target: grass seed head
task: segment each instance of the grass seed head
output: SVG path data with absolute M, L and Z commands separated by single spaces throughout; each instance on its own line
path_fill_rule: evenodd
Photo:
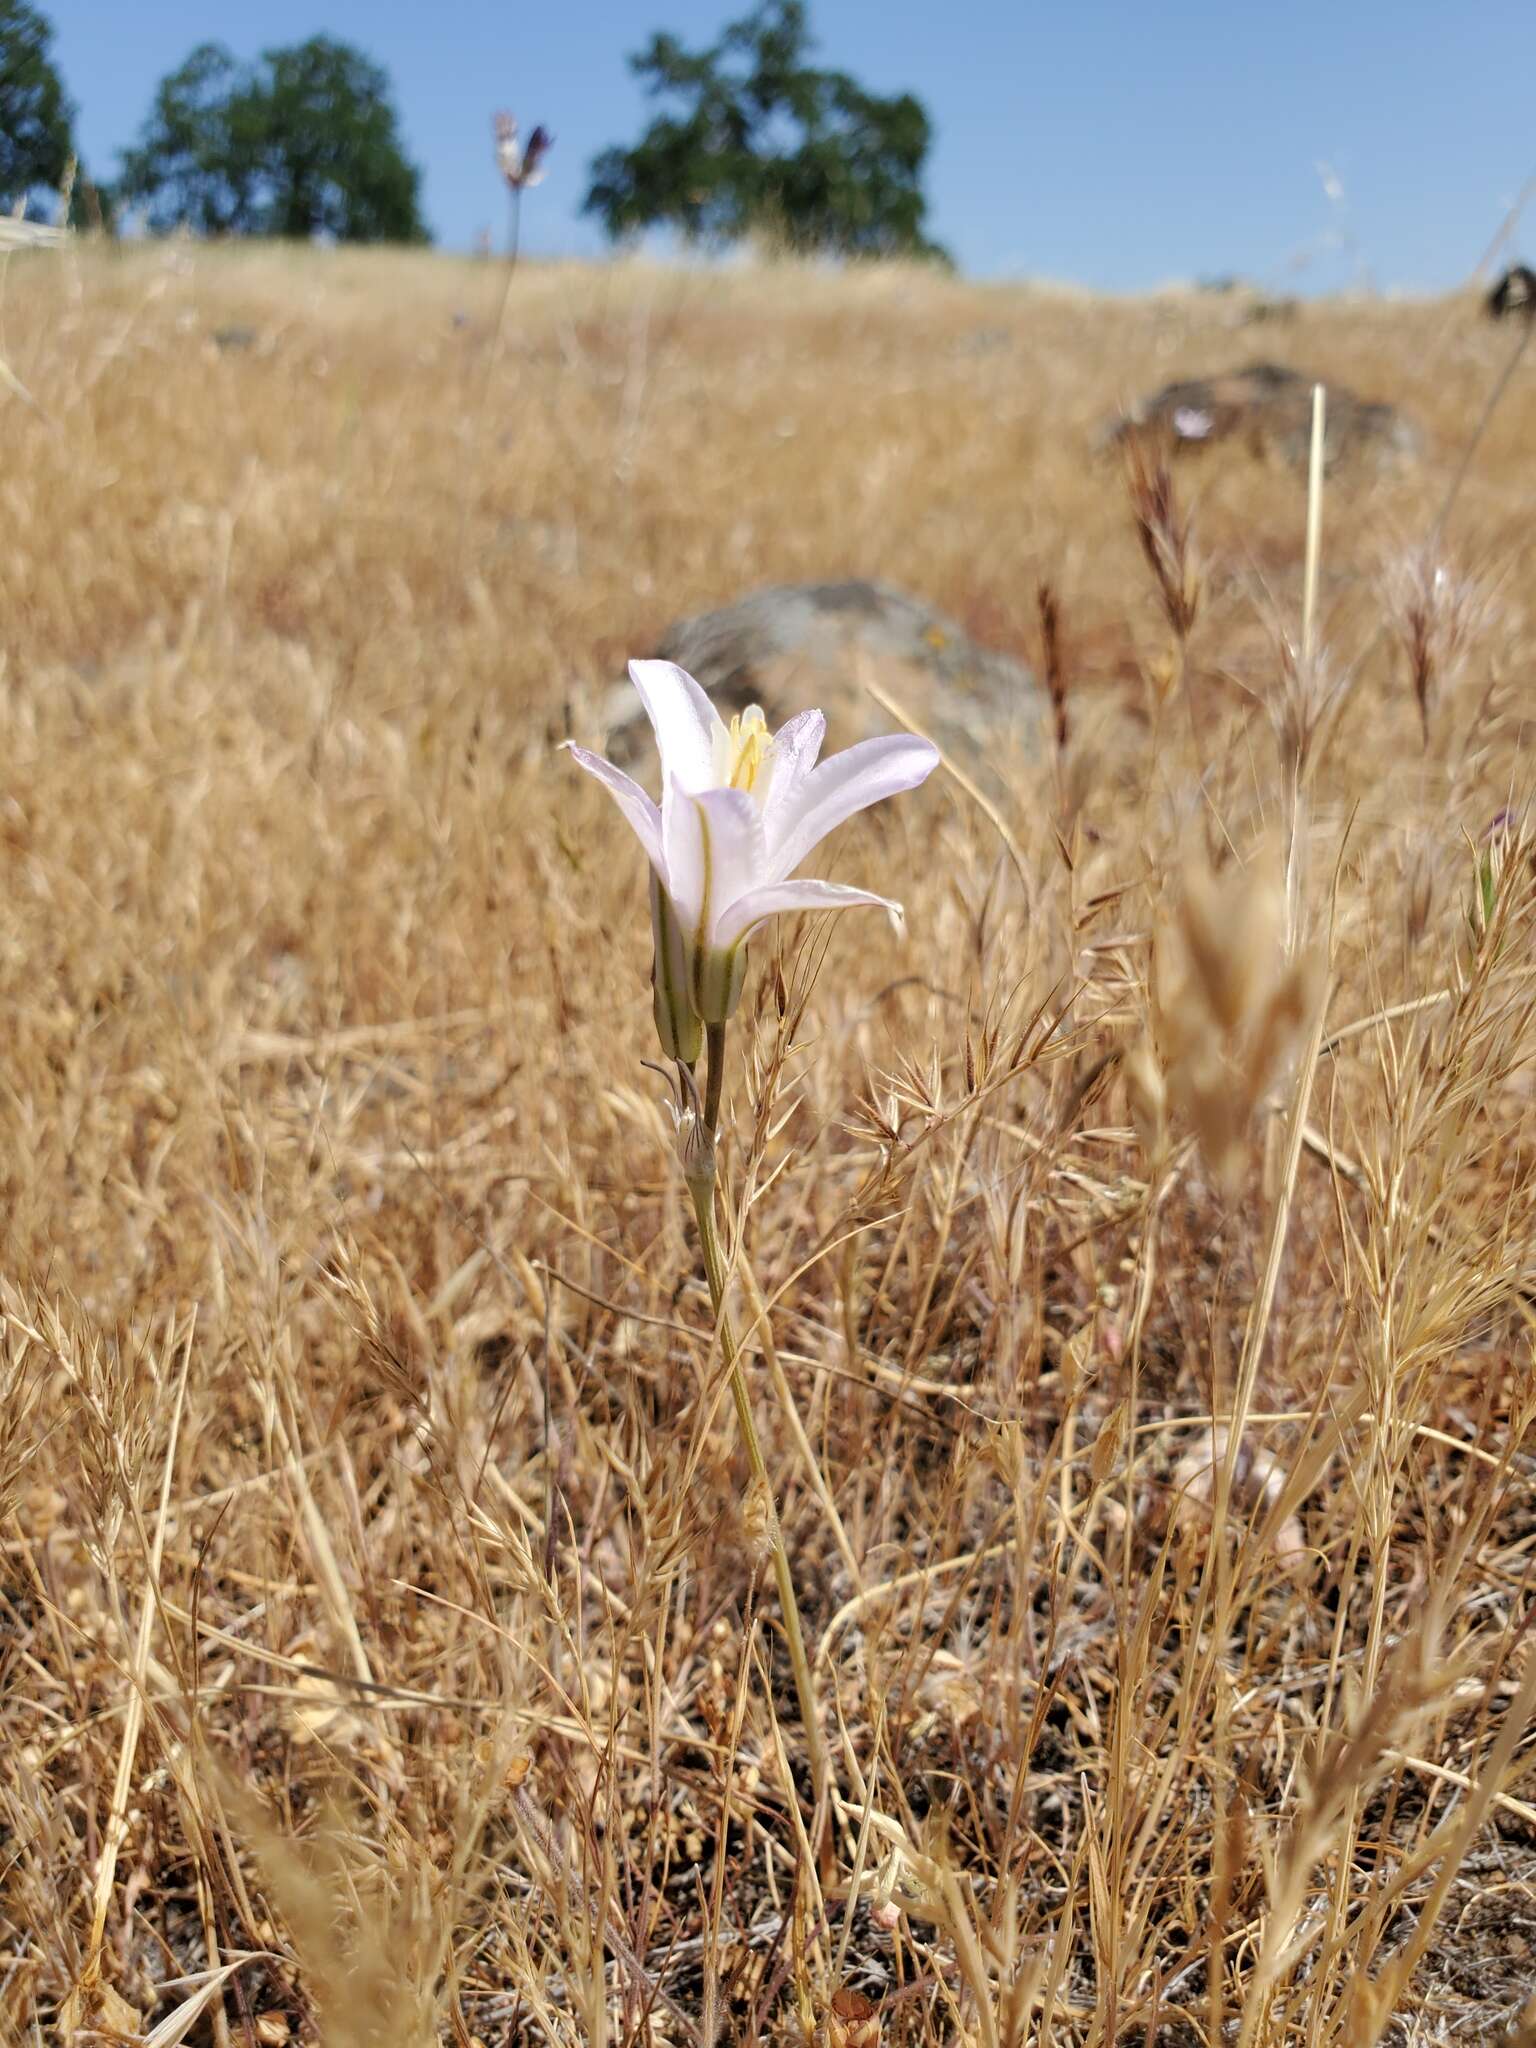
M 1427 545 L 1394 556 L 1385 575 L 1387 616 L 1404 654 L 1425 748 L 1429 747 L 1433 711 L 1441 696 L 1455 689 L 1471 650 L 1487 621 L 1488 599 L 1476 581 L 1460 574 Z
M 1145 562 L 1151 570 L 1167 624 L 1178 647 L 1182 649 L 1190 638 L 1200 612 L 1205 577 L 1194 546 L 1192 517 L 1179 501 L 1172 473 L 1165 454 L 1149 451 L 1143 437 L 1133 432 L 1125 440 L 1126 483 L 1136 533 Z
M 1062 632 L 1061 606 L 1057 590 L 1047 578 L 1037 584 L 1036 602 L 1041 644 L 1041 675 L 1053 713 L 1053 735 L 1058 752 L 1064 752 L 1068 745 L 1071 731 L 1068 691 L 1068 678 Z
M 1200 859 L 1186 864 L 1175 899 L 1156 932 L 1150 981 L 1151 1043 L 1127 1068 L 1132 1110 L 1139 1128 L 1157 1129 L 1158 1089 L 1150 1077 L 1154 1064 L 1160 1076 L 1163 1098 L 1194 1130 L 1211 1169 L 1230 1192 L 1241 1178 L 1248 1134 L 1262 1097 L 1279 1076 L 1321 994 L 1319 958 L 1309 946 L 1290 956 L 1285 950 L 1283 894 L 1262 853 L 1246 867 L 1234 865 L 1218 876 Z

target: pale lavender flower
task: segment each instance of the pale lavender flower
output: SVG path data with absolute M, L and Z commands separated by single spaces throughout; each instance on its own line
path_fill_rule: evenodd
M 515 192 L 537 185 L 543 178 L 542 162 L 553 143 L 553 138 L 542 123 L 531 132 L 526 145 L 522 145 L 517 124 L 510 112 L 497 113 L 494 122 L 497 164 L 509 187 Z
M 922 784 L 940 757 L 930 742 L 905 735 L 866 740 L 818 764 L 826 720 L 818 710 L 802 711 L 771 736 L 761 709 L 753 706 L 726 726 L 696 679 L 671 662 L 631 662 L 629 672 L 654 728 L 660 753 L 662 793 L 659 807 L 641 786 L 600 756 L 572 745 L 576 762 L 607 787 L 645 851 L 650 864 L 656 953 L 654 973 L 658 1030 L 669 1058 L 696 1059 L 703 1024 L 723 1025 L 741 998 L 748 939 L 763 922 L 779 912 L 837 910 L 871 904 L 900 919 L 900 905 L 866 890 L 795 876 L 795 871 L 840 823 L 878 801 Z

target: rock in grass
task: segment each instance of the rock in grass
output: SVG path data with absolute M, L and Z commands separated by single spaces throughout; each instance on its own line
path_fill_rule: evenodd
M 974 759 L 979 747 L 1009 728 L 1032 741 L 1039 729 L 1041 694 L 1035 675 L 1021 660 L 975 642 L 957 623 L 930 605 L 879 582 L 856 580 L 766 588 L 715 610 L 674 621 L 650 652 L 686 668 L 718 702 L 725 717 L 753 702 L 761 704 L 773 725 L 810 704 L 826 709 L 836 744 L 893 728 L 893 720 L 864 689 L 866 678 L 888 690 L 943 746 L 958 748 Z M 637 738 L 635 697 L 626 684 L 609 706 L 613 737 L 620 743 Z
M 1420 453 L 1424 438 L 1415 423 L 1389 403 L 1363 400 L 1345 386 L 1265 361 L 1236 371 L 1171 383 L 1138 401 L 1129 412 L 1106 424 L 1100 436 L 1100 446 L 1119 445 L 1132 436 L 1158 441 L 1176 451 L 1198 450 L 1224 441 L 1236 441 L 1255 454 L 1276 453 L 1287 462 L 1304 469 L 1309 457 L 1313 386 L 1322 381 L 1327 391 L 1325 460 L 1330 467 L 1349 458 L 1388 463 Z

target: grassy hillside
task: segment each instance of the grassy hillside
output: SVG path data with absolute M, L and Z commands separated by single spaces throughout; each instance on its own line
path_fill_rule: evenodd
M 4 849 L 0 1482 L 0 2010 L 7 2038 L 175 2041 L 636 2042 L 1344 2044 L 1493 2038 L 1528 1996 L 1536 1857 L 1531 1726 L 1536 845 L 1529 817 L 1536 351 L 1470 444 L 1517 339 L 1474 303 L 1321 305 L 1254 327 L 1221 295 L 1120 302 L 890 273 L 521 271 L 435 257 L 175 248 L 10 259 L 0 309 L 0 842 Z M 905 900 L 906 940 L 872 917 L 760 937 L 740 1022 L 720 1168 L 755 1403 L 803 1612 L 833 1785 L 820 1805 L 653 1056 L 642 860 L 620 820 L 554 745 L 599 732 L 614 683 L 671 618 L 770 582 L 879 575 L 1040 666 L 1039 584 L 1059 606 L 1066 744 L 991 748 L 1000 803 L 945 773 L 837 840 L 832 871 Z M 1391 470 L 1341 462 L 1325 489 L 1314 647 L 1301 650 L 1306 478 L 1273 456 L 1215 447 L 1132 498 L 1098 427 L 1149 386 L 1270 356 L 1408 410 L 1426 453 Z

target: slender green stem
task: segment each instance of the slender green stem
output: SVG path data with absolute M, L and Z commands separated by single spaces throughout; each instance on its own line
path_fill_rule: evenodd
M 690 1179 L 688 1185 L 699 1233 L 704 1266 L 738 1424 L 747 1455 L 754 1488 L 760 1493 L 767 1517 L 767 1530 L 784 1627 L 818 1805 L 829 1792 L 830 1776 L 802 1625 L 772 1488 L 757 1429 L 727 1301 L 727 1267 L 716 1218 L 713 1180 Z M 713 1135 L 717 1125 L 724 1070 L 725 1026 L 707 1026 L 707 1065 L 704 1122 Z

